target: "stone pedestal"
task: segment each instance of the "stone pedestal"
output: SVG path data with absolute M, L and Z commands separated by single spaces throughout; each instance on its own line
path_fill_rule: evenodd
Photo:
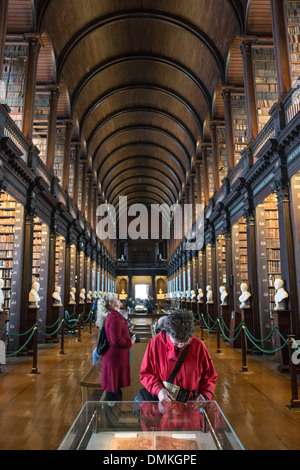
M 238 328 L 241 322 L 242 318 L 241 313 L 233 311 L 231 312 L 230 321 L 230 331 L 228 336 L 230 340 L 228 344 L 231 348 L 241 348 L 241 331 L 238 335 L 238 330 L 234 331 L 237 327 Z
M 226 305 L 221 305 L 220 308 L 220 314 L 223 320 L 221 320 L 221 325 L 225 335 L 226 335 L 227 339 L 229 337 L 230 323 L 231 316 L 230 313 L 230 307 Z M 224 339 L 225 341 L 229 341 L 225 338 Z
M 291 312 L 288 310 L 280 310 L 276 311 L 273 311 L 274 326 L 278 329 L 283 338 L 276 332 L 274 336 L 274 349 L 277 349 L 283 346 L 284 342 L 284 338 L 286 340 L 288 336 L 292 334 L 291 327 Z M 281 371 L 289 371 L 290 366 L 289 359 L 289 349 L 287 344 L 279 351 L 275 353 L 275 358 L 279 363 L 278 369 Z
M 248 307 L 250 308 L 246 308 L 242 309 L 241 318 L 244 321 L 247 328 L 253 337 L 254 335 L 254 328 L 253 315 L 253 311 L 252 307 Z M 252 342 L 250 342 L 247 337 L 246 340 L 246 345 L 247 353 L 255 352 L 258 353 L 259 351 L 254 347 Z
M 28 309 L 27 318 L 27 331 L 31 330 L 29 334 L 30 335 L 32 335 L 32 329 L 37 322 L 38 320 L 39 311 L 39 307 L 38 307 L 34 305 L 29 305 Z M 32 337 L 30 341 L 27 344 L 27 352 L 28 356 L 33 354 L 34 342 L 34 338 Z
M 210 327 L 212 327 L 216 320 L 215 306 L 214 303 L 207 302 L 206 305 L 207 318 L 206 319 L 207 325 Z M 215 327 L 213 330 L 210 330 L 211 333 L 215 331 Z
M 52 321 L 51 325 L 54 325 L 49 331 L 48 333 L 52 335 L 50 336 L 49 337 L 50 341 L 56 343 L 59 341 L 58 338 L 58 334 L 59 330 L 58 329 L 59 325 L 59 321 L 58 320 L 60 316 L 60 313 L 62 305 L 53 305 L 52 308 Z

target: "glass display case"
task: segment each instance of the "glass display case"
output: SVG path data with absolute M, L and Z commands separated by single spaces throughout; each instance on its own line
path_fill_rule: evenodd
M 175 451 L 180 452 L 206 450 L 245 450 L 216 402 L 212 401 L 200 405 L 193 402 L 184 403 L 174 402 L 162 406 L 159 402 L 86 402 L 80 413 L 60 446 L 58 450 L 71 450 L 134 451 L 140 450 L 145 451 Z

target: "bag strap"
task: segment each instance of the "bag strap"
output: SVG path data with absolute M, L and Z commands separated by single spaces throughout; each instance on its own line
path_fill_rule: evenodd
M 184 360 L 190 346 L 190 342 L 184 349 L 181 353 L 179 358 L 176 364 L 172 373 L 169 378 L 168 382 L 171 383 L 173 383 L 182 364 Z

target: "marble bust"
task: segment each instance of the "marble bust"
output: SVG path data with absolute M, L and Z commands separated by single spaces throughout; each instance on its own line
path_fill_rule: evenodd
M 192 290 L 191 293 L 191 298 L 192 302 L 194 302 L 196 298 L 196 294 L 194 290 Z
M 274 284 L 275 290 L 276 288 L 275 301 L 275 306 L 274 310 L 276 311 L 285 310 L 286 308 L 285 303 L 284 301 L 289 297 L 288 293 L 284 290 L 283 286 L 284 284 L 282 280 L 280 279 L 276 279 Z
M 221 306 L 227 306 L 227 302 L 228 294 L 225 287 L 223 286 L 221 286 L 219 290 L 220 294 L 221 304 Z
M 40 284 L 37 282 L 36 282 L 32 284 L 32 288 L 29 293 L 29 301 L 30 307 L 35 308 L 39 308 L 39 303 L 40 299 L 39 292 L 40 288 Z
M 87 295 L 87 302 L 91 303 L 92 301 L 92 291 L 89 291 Z
M 207 303 L 213 303 L 213 294 L 211 286 L 210 285 L 206 287 L 207 294 L 206 295 L 207 299 Z
M 3 290 L 2 290 L 4 286 L 4 282 L 3 279 L 0 279 L 0 312 L 3 312 L 4 300 L 4 295 Z
M 53 306 L 62 306 L 61 293 L 61 288 L 60 286 L 56 286 L 54 291 L 52 295 L 53 301 Z
M 198 294 L 197 298 L 199 303 L 200 303 L 204 302 L 202 300 L 204 296 L 203 290 L 200 288 L 198 290 Z
M 246 283 L 242 283 L 241 286 L 241 294 L 239 298 L 240 304 L 240 308 L 243 309 L 250 308 L 250 302 L 251 294 L 248 290 L 248 286 Z
M 86 292 L 84 288 L 82 289 L 81 289 L 79 297 L 80 297 L 80 303 L 84 303 L 85 301 L 86 295 L 85 297 L 85 292 Z
M 76 292 L 76 288 L 72 288 L 70 292 L 69 299 L 69 304 L 74 305 L 76 303 L 75 296 Z

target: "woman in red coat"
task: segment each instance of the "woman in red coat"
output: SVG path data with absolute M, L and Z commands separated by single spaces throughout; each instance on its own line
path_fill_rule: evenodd
M 116 294 L 109 294 L 98 302 L 96 325 L 101 328 L 105 322 L 105 330 L 107 339 L 109 343 L 109 347 L 107 351 L 103 356 L 102 361 L 102 377 L 101 381 L 102 387 L 106 392 L 106 401 L 122 401 L 122 391 L 121 389 L 130 385 L 130 349 L 135 340 L 135 336 L 130 337 L 130 333 L 128 328 L 126 319 L 118 312 L 121 304 Z
M 153 396 L 153 400 L 158 400 L 163 403 L 171 402 L 175 399 L 172 394 L 168 391 L 166 387 L 168 380 L 183 349 L 189 344 L 189 348 L 182 365 L 173 383 L 178 386 L 191 392 L 188 399 L 200 402 L 204 400 L 212 400 L 214 395 L 214 390 L 217 378 L 217 374 L 210 356 L 206 347 L 203 342 L 194 336 L 194 322 L 193 315 L 189 313 L 180 311 L 176 311 L 167 316 L 165 327 L 165 332 L 161 332 L 155 337 L 151 339 L 142 362 L 140 376 L 140 380 L 148 392 Z

